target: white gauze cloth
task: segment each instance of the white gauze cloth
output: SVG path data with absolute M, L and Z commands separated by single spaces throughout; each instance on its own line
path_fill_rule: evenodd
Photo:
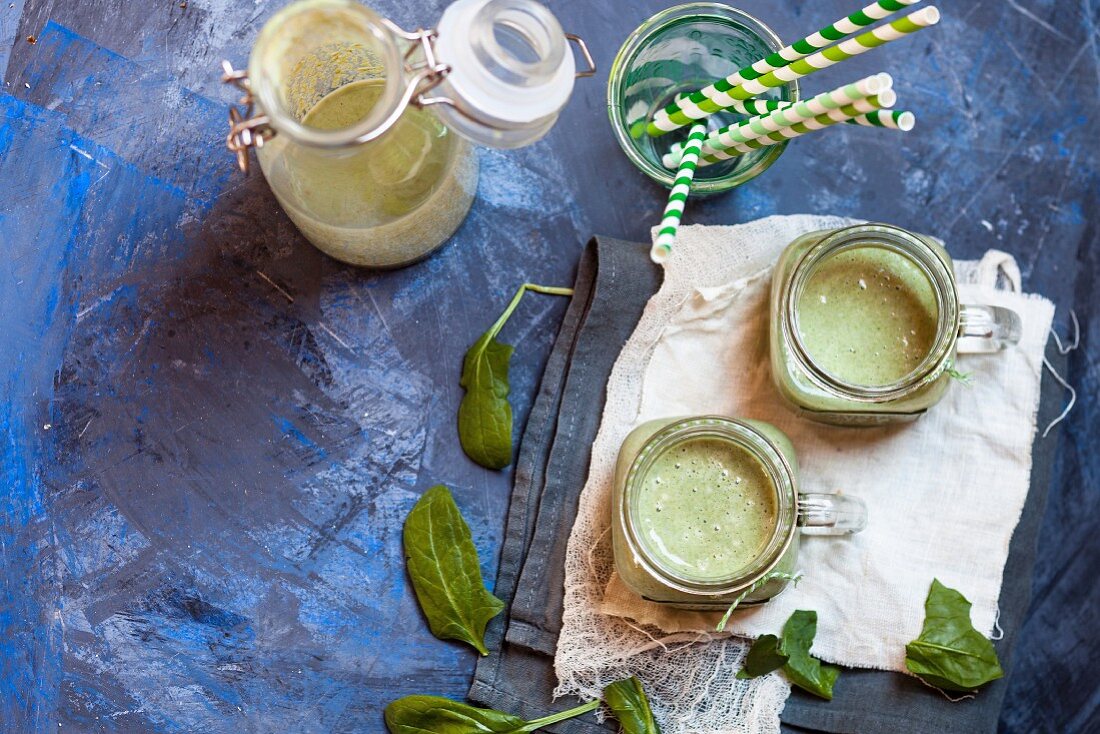
M 881 428 L 829 427 L 800 418 L 784 405 L 772 384 L 768 359 L 768 297 L 772 267 L 785 245 L 806 232 L 850 225 L 854 220 L 802 215 L 771 217 L 739 226 L 681 226 L 661 290 L 653 297 L 610 374 L 605 409 L 566 554 L 563 626 L 555 659 L 559 695 L 598 696 L 604 684 L 634 673 L 642 679 L 665 732 L 776 732 L 789 687 L 778 673 L 745 682 L 734 678 L 749 644 L 744 638 L 778 632 L 794 609 L 817 610 L 819 627 L 812 654 L 845 666 L 904 671 L 904 646 L 921 632 L 925 597 L 934 576 L 972 601 L 976 629 L 990 635 L 995 623 L 1002 572 L 1028 488 L 1044 349 L 1054 310 L 1048 299 L 1020 293 L 1019 272 L 1011 256 L 991 250 L 981 262 L 956 262 L 961 302 L 1009 307 L 1024 321 L 1022 343 L 997 354 L 960 355 L 957 368 L 972 375 L 969 385 L 953 384 L 942 401 L 916 422 Z M 765 420 L 791 437 L 800 465 L 801 492 L 844 492 L 868 504 L 869 526 L 860 534 L 844 537 L 803 537 L 798 566 L 805 578 L 768 604 L 736 613 L 723 634 L 712 632 L 720 614 L 688 613 L 645 601 L 628 590 L 614 573 L 609 528 L 613 473 L 619 446 L 633 427 L 657 417 L 716 414 Z

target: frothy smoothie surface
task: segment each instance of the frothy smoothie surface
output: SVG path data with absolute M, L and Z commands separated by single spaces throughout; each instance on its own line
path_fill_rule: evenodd
M 729 578 L 748 565 L 765 549 L 775 530 L 777 521 L 777 492 L 763 465 L 746 449 L 731 441 L 718 438 L 699 437 L 675 445 L 656 458 L 645 476 L 637 498 L 636 521 L 641 540 L 650 555 L 679 575 L 703 581 Z
M 864 246 L 842 251 L 823 260 L 811 274 L 798 302 L 799 330 L 805 348 L 814 362 L 835 376 L 849 383 L 872 386 L 889 385 L 910 374 L 930 352 L 935 343 L 939 312 L 933 284 L 921 268 L 905 255 L 881 247 Z

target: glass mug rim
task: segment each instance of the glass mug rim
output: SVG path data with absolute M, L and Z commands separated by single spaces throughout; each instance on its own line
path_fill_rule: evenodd
M 676 171 L 653 163 L 640 154 L 631 141 L 621 99 L 627 71 L 639 51 L 659 33 L 686 15 L 693 14 L 737 22 L 763 42 L 773 54 L 785 46 L 779 36 L 764 22 L 744 11 L 722 3 L 712 2 L 693 2 L 666 8 L 643 21 L 626 39 L 614 58 L 609 74 L 607 89 L 608 114 L 615 137 L 620 147 L 634 166 L 652 180 L 668 188 L 672 187 L 676 178 Z M 768 147 L 768 152 L 749 168 L 742 171 L 732 170 L 724 176 L 712 179 L 696 176 L 691 185 L 692 194 L 711 194 L 727 191 L 751 180 L 772 166 L 785 150 L 789 142 L 785 141 Z M 789 101 L 799 100 L 799 80 L 792 80 L 779 89 L 786 89 Z
M 286 134 L 298 143 L 320 148 L 337 148 L 358 145 L 401 106 L 405 75 L 401 52 L 394 34 L 384 23 L 382 17 L 368 7 L 352 0 L 301 0 L 283 7 L 265 24 L 253 47 L 249 61 L 249 76 L 259 109 L 268 119 L 268 124 L 280 134 Z M 289 23 L 299 16 L 319 12 L 349 14 L 357 20 L 364 39 L 376 45 L 386 72 L 382 94 L 367 115 L 350 126 L 332 130 L 320 129 L 303 124 L 285 106 L 278 91 L 281 83 L 267 71 L 281 60 L 276 41 Z
M 780 305 L 785 315 L 782 320 L 782 333 L 791 354 L 815 386 L 836 397 L 863 403 L 884 403 L 904 398 L 939 378 L 949 366 L 960 331 L 962 308 L 952 267 L 937 252 L 918 236 L 899 227 L 882 223 L 868 223 L 849 226 L 830 232 L 804 253 L 794 264 L 781 292 Z M 883 385 L 868 385 L 847 381 L 826 369 L 814 360 L 803 340 L 799 323 L 799 301 L 810 278 L 824 261 L 845 251 L 866 246 L 872 246 L 893 251 L 912 261 L 927 278 L 936 298 L 938 310 L 936 336 L 932 347 L 915 368 L 894 382 Z
M 676 420 L 648 438 L 639 449 L 628 470 L 616 511 L 628 549 L 645 571 L 671 589 L 696 596 L 722 597 L 745 589 L 773 569 L 783 558 L 799 530 L 797 484 L 793 468 L 782 452 L 769 437 L 750 424 L 740 420 L 714 415 L 707 415 Z M 768 543 L 753 562 L 726 578 L 702 580 L 692 578 L 663 566 L 652 557 L 636 531 L 636 500 L 640 483 L 646 476 L 655 459 L 684 442 L 702 437 L 719 438 L 734 443 L 748 451 L 764 468 L 775 490 L 778 508 L 775 528 Z

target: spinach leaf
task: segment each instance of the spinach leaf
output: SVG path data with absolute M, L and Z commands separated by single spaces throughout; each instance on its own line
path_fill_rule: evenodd
M 660 734 L 660 730 L 654 718 L 645 693 L 639 680 L 635 676 L 612 683 L 603 689 L 604 702 L 619 721 L 625 734 Z
M 765 675 L 778 669 L 788 662 L 789 656 L 780 649 L 781 641 L 776 635 L 762 635 L 755 641 L 746 658 L 744 667 L 738 672 L 736 677 L 740 679 L 749 679 Z
M 528 290 L 551 295 L 572 295 L 572 289 L 523 284 L 499 318 L 469 349 L 465 355 L 460 383 L 466 392 L 459 406 L 458 419 L 459 438 L 464 451 L 473 461 L 489 469 L 502 469 L 512 462 L 512 411 L 507 399 L 510 389 L 508 378 L 509 364 L 514 348 L 496 340 L 497 336 L 518 305 L 524 293 Z
M 502 469 L 512 462 L 512 411 L 507 398 L 509 393 L 508 370 L 513 347 L 490 338 L 485 341 L 480 340 L 467 352 L 460 383 L 467 391 L 460 404 L 458 418 L 460 442 L 466 454 L 481 466 L 492 469 Z
M 925 603 L 925 620 L 920 636 L 906 646 L 906 668 L 929 684 L 945 690 L 970 692 L 991 681 L 1003 677 L 1003 671 L 992 643 L 972 626 L 970 616 L 971 604 L 962 594 L 934 579 Z
M 808 654 L 816 635 L 817 615 L 815 611 L 796 610 L 791 616 L 784 627 L 779 651 L 789 657 L 788 661 L 784 664 L 783 669 L 791 683 L 811 693 L 831 701 L 833 685 L 841 672 L 838 667 L 823 664 Z
M 403 537 L 407 566 L 415 593 L 433 634 L 442 639 L 454 639 L 469 643 L 483 655 L 489 654 L 483 643 L 486 624 L 503 609 L 504 603 L 485 589 L 481 576 L 477 552 L 469 529 L 447 488 L 441 484 L 426 491 L 406 518 Z
M 412 695 L 395 700 L 388 704 L 384 713 L 386 725 L 391 734 L 463 734 L 467 732 L 520 732 L 526 722 L 519 718 L 503 712 L 475 707 L 443 697 L 420 695 Z
M 527 722 L 510 714 L 490 709 L 484 709 L 438 696 L 414 695 L 398 699 L 387 705 L 384 715 L 387 728 L 391 734 L 477 734 L 494 733 L 523 734 L 563 720 L 581 715 L 598 707 L 600 701 L 593 701 L 568 710 Z

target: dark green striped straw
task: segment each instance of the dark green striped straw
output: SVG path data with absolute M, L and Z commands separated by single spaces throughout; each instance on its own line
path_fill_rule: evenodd
M 698 161 L 703 140 L 706 135 L 706 126 L 700 123 L 692 127 L 685 145 L 674 183 L 664 212 L 659 230 L 651 251 L 651 259 L 656 263 L 661 264 L 667 260 L 675 240 Z

